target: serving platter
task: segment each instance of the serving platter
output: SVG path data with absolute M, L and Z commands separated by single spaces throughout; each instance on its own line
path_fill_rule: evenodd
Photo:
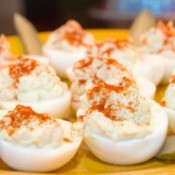
M 109 174 L 107 175 L 120 174 L 129 175 L 129 174 L 133 175 L 138 174 L 138 175 L 145 174 L 175 174 L 175 162 L 169 162 L 161 161 L 158 159 L 154 158 L 144 163 L 135 165 L 125 166 L 110 165 L 99 160 L 91 153 L 85 143 L 82 143 L 81 147 L 75 157 L 67 164 L 61 168 L 55 171 L 48 173 L 53 175 L 60 174 L 74 174 L 78 175 L 87 174 L 93 175 L 95 174 L 104 175 Z M 92 30 L 87 30 L 90 31 L 95 36 L 96 40 L 102 40 L 106 38 L 112 38 L 123 39 L 128 36 L 128 32 L 127 30 L 105 29 L 94 29 Z M 23 51 L 22 46 L 18 37 L 16 36 L 9 36 L 8 39 L 11 45 L 13 54 L 18 55 L 23 54 Z M 8 166 L 4 164 L 2 160 L 0 160 L 0 174 L 7 175 L 15 175 L 19 174 L 30 175 L 34 174 L 37 175 L 42 175 L 42 173 L 31 173 L 19 172 L 9 168 Z M 157 90 L 155 100 L 159 102 L 163 95 L 166 87 L 166 85 L 160 85 Z M 43 43 L 47 40 L 49 33 L 50 32 L 43 32 L 38 35 L 42 42 Z

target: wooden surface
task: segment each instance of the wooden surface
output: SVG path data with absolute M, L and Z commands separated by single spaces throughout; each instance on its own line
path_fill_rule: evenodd
M 85 174 L 96 175 L 94 174 L 104 175 L 108 174 L 109 175 L 117 174 L 124 175 L 141 175 L 145 174 L 148 175 L 152 174 L 156 175 L 175 174 L 175 162 L 162 162 L 155 158 L 148 161 L 144 163 L 130 166 L 116 166 L 107 164 L 99 160 L 88 150 L 87 146 L 83 143 L 81 147 L 75 157 L 67 164 L 61 168 L 53 172 L 47 173 L 52 175 L 59 174 L 73 174 L 80 175 Z M 122 39 L 126 37 L 128 35 L 128 31 L 124 30 L 90 30 L 88 31 L 92 32 L 97 40 L 108 38 L 110 37 Z M 14 170 L 11 169 L 0 160 L 0 174 L 7 175 L 23 175 L 21 174 L 28 175 L 32 175 L 30 173 L 18 172 Z M 12 52 L 17 55 L 22 54 L 23 50 L 22 50 L 20 42 L 18 38 L 14 36 L 12 36 L 8 38 L 12 46 Z M 158 102 L 162 97 L 165 89 L 165 86 L 160 86 L 158 89 L 157 94 L 155 98 Z M 45 42 L 48 36 L 48 32 L 43 33 L 39 34 L 39 36 L 43 44 Z M 33 173 L 32 174 L 37 175 L 41 175 L 43 173 Z

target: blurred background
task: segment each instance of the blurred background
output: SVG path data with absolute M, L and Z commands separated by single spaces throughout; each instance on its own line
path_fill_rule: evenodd
M 147 9 L 152 12 L 153 15 L 159 19 L 166 21 L 171 19 L 174 20 L 175 16 L 175 0 L 0 0 L 0 33 L 4 33 L 8 35 L 16 34 L 13 23 L 13 16 L 14 12 L 18 12 L 22 14 L 30 20 L 34 24 L 38 31 L 46 31 L 55 29 L 64 23 L 69 19 L 74 19 L 81 23 L 85 28 L 129 28 L 133 20 L 140 11 L 144 9 Z

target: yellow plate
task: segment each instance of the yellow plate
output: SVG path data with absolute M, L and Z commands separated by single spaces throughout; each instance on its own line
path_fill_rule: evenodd
M 175 174 L 175 164 L 172 162 L 162 162 L 155 158 L 151 159 L 151 160 L 144 163 L 130 166 L 116 166 L 105 163 L 97 159 L 88 149 L 84 143 L 83 143 L 80 149 L 74 158 L 67 164 L 63 167 L 55 171 L 48 174 L 78 174 L 76 175 L 89 174 L 91 175 L 98 174 L 102 175 L 107 174 L 114 174 L 129 175 L 129 174 L 133 175 L 138 174 L 138 175 L 147 174 Z M 123 39 L 128 35 L 128 31 L 126 30 L 88 30 L 94 35 L 97 40 L 101 40 L 107 38 L 114 38 Z M 10 36 L 12 37 L 8 37 L 12 47 L 12 52 L 17 55 L 22 54 L 23 51 L 19 40 L 16 36 Z M 12 175 L 23 174 L 28 175 L 32 173 L 29 173 L 18 172 L 16 171 L 11 169 L 0 160 L 0 174 L 7 175 Z M 165 86 L 158 87 L 158 91 L 156 96 L 156 100 L 159 101 L 162 97 L 164 92 Z M 39 36 L 42 42 L 45 42 L 47 38 L 49 33 L 47 32 L 43 32 L 45 33 L 40 33 Z M 39 172 L 34 174 L 39 175 Z

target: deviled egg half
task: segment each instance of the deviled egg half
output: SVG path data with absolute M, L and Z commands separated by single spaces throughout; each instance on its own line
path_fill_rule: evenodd
M 126 68 L 116 60 L 115 59 L 100 57 L 89 57 L 76 62 L 71 68 L 67 69 L 67 73 L 69 78 L 72 83 L 71 87 L 72 99 L 72 105 L 75 110 L 76 111 L 82 104 L 81 97 L 87 90 L 88 89 L 94 87 L 97 83 L 102 82 L 104 82 L 113 85 L 119 85 L 124 77 L 129 78 L 127 79 L 132 79 L 132 75 L 128 72 Z M 149 98 L 153 98 L 155 94 L 156 88 L 154 84 L 152 82 L 145 78 L 137 76 L 134 76 L 134 78 L 141 94 L 142 95 Z
M 156 56 L 148 56 L 142 53 L 135 47 L 130 39 L 121 40 L 111 39 L 107 39 L 105 40 L 100 42 L 96 42 L 96 43 L 92 48 L 90 51 L 89 55 L 96 56 L 98 56 L 108 58 L 112 58 L 116 60 L 120 63 L 124 65 L 128 70 L 130 72 L 135 76 L 139 75 L 139 77 L 142 77 L 147 79 L 151 81 L 156 85 L 159 84 L 162 79 L 164 71 L 164 66 L 162 62 L 161 62 L 159 57 L 159 64 L 157 64 L 157 59 L 154 60 L 156 61 L 152 61 L 155 57 Z M 147 60 L 151 57 L 151 61 L 151 62 Z
M 141 36 L 140 41 L 140 48 L 139 48 L 142 53 L 149 54 L 156 54 L 160 56 L 160 58 L 157 62 L 157 64 L 158 64 L 163 61 L 163 64 L 165 68 L 164 75 L 161 81 L 163 83 L 168 83 L 173 70 L 175 67 L 175 52 L 174 54 L 175 46 L 175 30 L 174 26 L 172 22 L 165 24 L 163 22 L 159 21 L 156 26 L 153 27 Z
M 84 100 L 86 100 L 86 106 L 85 106 L 78 110 L 77 114 L 78 118 L 84 122 L 84 138 L 88 146 L 94 155 L 98 157 L 102 161 L 113 164 L 119 164 L 124 165 L 140 163 L 148 160 L 155 156 L 159 151 L 165 141 L 167 129 L 167 116 L 165 111 L 160 105 L 155 102 L 151 100 L 145 99 L 140 95 L 134 81 L 124 77 L 119 85 L 111 85 L 103 82 L 98 84 L 93 88 L 88 90 L 85 96 Z
M 77 123 L 71 124 L 70 122 L 60 119 L 56 119 L 45 113 L 44 114 L 34 112 L 31 107 L 27 106 L 17 105 L 13 110 L 9 111 L 5 114 L 0 117 L 0 155 L 3 161 L 9 166 L 14 169 L 23 171 L 36 172 L 46 172 L 51 171 L 57 169 L 65 164 L 73 158 L 77 151 L 80 145 L 82 138 L 80 130 L 82 126 Z
M 12 109 L 18 104 L 30 106 L 35 110 L 42 113 L 47 113 L 55 117 L 63 118 L 69 107 L 70 103 L 70 93 L 66 84 L 62 82 L 56 75 L 55 70 L 51 67 L 45 64 L 42 64 L 32 59 L 24 58 L 25 57 L 20 57 L 15 59 L 11 63 L 0 66 L 0 108 L 9 110 Z
M 93 35 L 83 29 L 79 23 L 73 20 L 70 20 L 66 22 L 66 24 L 57 29 L 50 34 L 49 38 L 43 47 L 43 53 L 50 58 L 50 63 L 55 69 L 60 77 L 66 77 L 66 75 L 65 71 L 68 67 L 72 65 L 77 61 L 87 56 L 89 49 L 94 43 L 95 41 Z

